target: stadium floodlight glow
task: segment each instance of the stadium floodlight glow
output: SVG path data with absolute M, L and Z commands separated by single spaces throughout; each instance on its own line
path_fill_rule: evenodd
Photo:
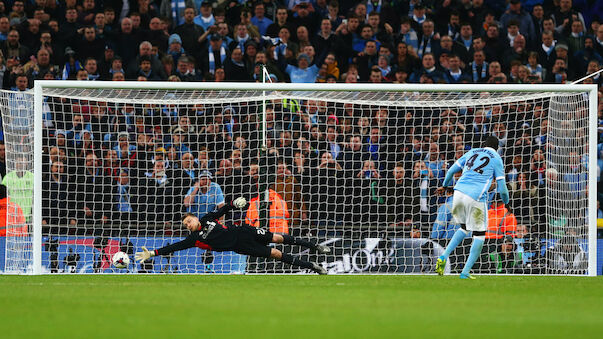
M 204 169 L 219 186 L 225 201 L 244 195 L 249 201 L 267 188 L 274 190 L 287 206 L 279 211 L 257 202 L 257 209 L 227 216 L 226 223 L 247 222 L 253 213 L 274 228 L 330 246 L 333 254 L 316 256 L 295 246 L 287 251 L 323 265 L 332 273 L 429 274 L 455 226 L 444 198 L 432 194 L 446 170 L 467 147 L 478 147 L 483 135 L 497 134 L 510 185 L 511 201 L 496 232 L 492 232 L 474 270 L 477 274 L 539 274 L 596 275 L 596 145 L 597 89 L 595 85 L 543 85 L 331 84 L 36 81 L 31 92 L 0 92 L 6 151 L 8 197 L 19 206 L 28 231 L 14 218 L 7 227 L 4 274 L 85 273 L 307 273 L 267 261 L 226 252 L 209 254 L 203 249 L 191 249 L 115 272 L 111 264 L 112 255 L 121 250 L 131 256 L 143 246 L 157 248 L 185 237 L 179 214 L 191 208 L 196 214 L 214 205 L 184 200 Z M 459 273 L 470 240 L 451 256 L 445 272 Z M 515 214 L 515 228 L 508 213 Z M 495 218 L 502 209 L 488 214 Z

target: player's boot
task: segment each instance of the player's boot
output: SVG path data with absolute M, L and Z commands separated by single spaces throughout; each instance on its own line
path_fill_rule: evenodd
M 476 278 L 470 274 L 461 273 L 459 277 L 461 278 L 459 279 L 462 279 L 475 280 Z
M 313 271 L 319 274 L 320 275 L 327 275 L 327 270 L 319 264 L 313 263 Z
M 316 252 L 319 254 L 327 254 L 331 253 L 331 249 L 329 247 L 322 245 L 316 245 Z
M 437 274 L 441 276 L 444 275 L 444 272 L 447 260 L 439 257 L 436 262 L 436 266 L 435 270 L 437 273 Z

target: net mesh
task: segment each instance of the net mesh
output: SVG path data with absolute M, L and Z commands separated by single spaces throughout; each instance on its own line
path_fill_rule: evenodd
M 228 225 L 260 224 L 274 232 L 283 232 L 332 247 L 332 255 L 316 255 L 296 246 L 276 245 L 281 250 L 325 266 L 332 273 L 432 273 L 435 262 L 458 227 L 451 214 L 452 194 L 436 195 L 434 190 L 441 185 L 447 169 L 467 150 L 481 145 L 487 135 L 498 136 L 511 198 L 508 207 L 492 192 L 485 247 L 473 270 L 477 273 L 586 274 L 587 210 L 588 96 L 584 94 L 517 92 L 457 92 L 283 91 L 141 90 L 78 88 L 44 89 L 44 134 L 42 207 L 43 271 L 55 273 L 127 273 L 306 273 L 270 259 L 249 257 L 230 252 L 209 252 L 195 248 L 119 270 L 111 266 L 111 257 L 120 249 L 131 256 L 143 246 L 155 249 L 183 239 L 188 233 L 179 220 L 186 211 L 200 216 L 242 195 L 251 203 L 244 210 L 234 210 L 222 220 Z M 21 207 L 24 226 L 31 225 L 31 180 L 9 178 L 26 178 L 33 173 L 33 96 L 29 93 L 3 92 L 1 101 L 7 158 L 7 174 L 4 180 L 10 200 Z M 31 265 L 31 238 L 27 236 L 7 237 L 6 272 L 26 271 Z M 458 274 L 464 265 L 472 240 L 468 236 L 451 256 L 445 271 Z M 271 190 L 271 205 L 262 204 L 258 196 L 267 189 Z M 266 150 L 262 148 L 264 106 L 266 114 Z M 206 170 L 212 179 L 202 179 Z

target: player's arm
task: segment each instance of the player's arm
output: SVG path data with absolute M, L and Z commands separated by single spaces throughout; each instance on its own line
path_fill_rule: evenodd
M 203 218 L 207 220 L 215 220 L 220 218 L 223 216 L 233 208 L 243 208 L 247 203 L 246 199 L 244 197 L 240 197 L 236 199 L 227 204 L 225 204 L 221 207 L 216 210 L 205 215 Z
M 509 200 L 509 193 L 506 184 L 505 176 L 504 171 L 504 166 L 501 157 L 496 157 L 494 165 L 494 173 L 495 179 L 497 183 L 497 189 L 500 196 L 504 204 L 508 204 Z
M 451 183 L 453 178 L 456 173 L 462 170 L 465 164 L 466 154 L 460 158 L 449 168 L 447 172 L 442 186 L 445 187 L 450 186 Z
M 143 245 L 142 252 L 136 252 L 135 259 L 141 263 L 150 258 L 154 256 L 160 255 L 164 255 L 178 251 L 188 249 L 194 247 L 196 241 L 194 232 L 183 240 L 166 246 L 159 249 L 149 251 Z

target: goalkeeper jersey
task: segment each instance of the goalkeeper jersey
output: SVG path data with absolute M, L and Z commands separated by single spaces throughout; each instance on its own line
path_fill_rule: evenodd
M 488 147 L 484 148 L 478 148 L 470 150 L 457 160 L 456 165 L 463 169 L 462 175 L 456 184 L 454 189 L 464 193 L 477 201 L 486 201 L 488 195 L 487 192 L 493 180 L 497 180 L 504 179 L 504 170 L 502 158 L 494 149 Z
M 207 214 L 198 221 L 201 223 L 201 229 L 191 233 L 188 237 L 181 241 L 155 250 L 155 255 L 163 255 L 182 250 L 194 247 L 215 251 L 225 251 L 232 250 L 237 240 L 237 236 L 234 227 L 229 227 L 221 223 L 218 219 L 232 208 L 231 202 L 216 211 Z

